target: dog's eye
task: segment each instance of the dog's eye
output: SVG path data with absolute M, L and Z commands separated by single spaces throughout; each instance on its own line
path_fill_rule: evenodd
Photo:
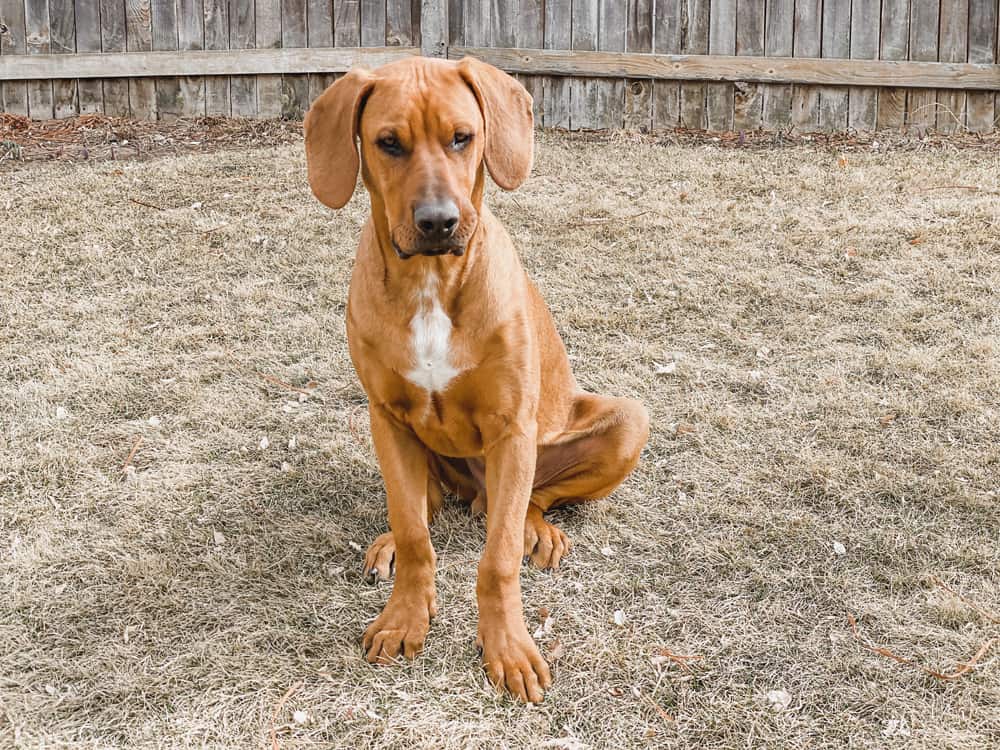
M 472 133 L 460 132 L 456 132 L 453 138 L 452 147 L 456 150 L 461 150 L 472 140 Z
M 402 154 L 402 148 L 398 140 L 395 136 L 384 136 L 379 138 L 376 143 L 381 150 L 388 154 L 396 156 Z

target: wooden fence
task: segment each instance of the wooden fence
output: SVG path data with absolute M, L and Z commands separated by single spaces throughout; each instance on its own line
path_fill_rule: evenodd
M 471 53 L 519 76 L 535 97 L 537 120 L 543 126 L 575 129 L 692 127 L 714 130 L 788 129 L 839 131 L 884 128 L 991 131 L 1000 119 L 1000 67 L 996 50 L 1000 27 L 998 0 L 0 0 L 0 103 L 3 111 L 44 118 L 100 113 L 146 118 L 205 115 L 300 118 L 313 97 L 353 64 L 370 66 L 411 54 L 459 57 Z

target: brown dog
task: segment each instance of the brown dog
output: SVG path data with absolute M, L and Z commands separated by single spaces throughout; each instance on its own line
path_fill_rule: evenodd
M 411 659 L 421 650 L 435 610 L 435 556 L 427 526 L 442 501 L 442 485 L 486 512 L 487 540 L 478 570 L 479 644 L 490 680 L 524 700 L 539 702 L 551 681 L 549 670 L 525 626 L 519 584 L 519 568 L 524 554 L 541 568 L 556 567 L 571 545 L 563 532 L 542 518 L 547 509 L 607 496 L 635 466 L 649 433 L 647 411 L 636 401 L 581 392 L 548 309 L 522 267 L 508 234 L 483 202 L 485 166 L 498 186 L 512 191 L 528 177 L 533 159 L 532 99 L 525 89 L 509 75 L 469 57 L 457 63 L 415 57 L 370 71 L 354 69 L 327 89 L 312 105 L 305 122 L 309 182 L 316 197 L 329 207 L 340 208 L 353 196 L 359 167 L 371 200 L 371 216 L 363 230 L 349 292 L 347 331 L 352 361 L 368 395 L 372 437 L 386 487 L 390 533 L 381 535 L 367 552 L 366 573 L 388 579 L 394 561 L 396 582 L 384 610 L 363 635 L 368 662 L 386 663 L 401 654 Z

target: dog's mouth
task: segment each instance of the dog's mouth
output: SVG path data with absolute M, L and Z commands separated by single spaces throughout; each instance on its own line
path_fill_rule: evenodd
M 428 246 L 419 246 L 404 250 L 392 239 L 392 246 L 398 257 L 404 261 L 415 256 L 434 257 L 449 255 L 460 256 L 464 255 L 466 249 L 466 245 L 462 243 L 450 243 L 446 245 Z

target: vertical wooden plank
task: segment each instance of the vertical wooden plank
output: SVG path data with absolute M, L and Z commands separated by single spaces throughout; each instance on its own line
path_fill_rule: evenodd
M 178 30 L 178 50 L 200 50 L 204 48 L 205 33 L 204 24 L 204 0 L 177 0 Z M 206 112 L 205 79 L 199 75 L 179 78 L 181 114 L 187 116 L 203 116 Z
M 230 24 L 230 49 L 249 49 L 254 47 L 256 35 L 255 28 L 254 0 L 230 0 L 229 16 Z M 258 112 L 256 77 L 251 75 L 230 76 L 230 89 L 232 112 L 232 117 L 256 117 Z
M 386 42 L 386 33 L 387 13 L 386 0 L 362 0 L 360 12 L 361 16 L 361 46 L 384 46 Z
M 904 60 L 908 58 L 909 50 L 909 0 L 882 0 L 880 50 L 880 60 Z M 878 102 L 877 127 L 881 129 L 888 128 L 899 129 L 904 125 L 906 108 L 906 88 L 882 88 L 879 93 Z
M 557 128 L 570 129 L 570 123 L 572 86 L 569 78 L 563 77 L 546 76 L 542 78 L 543 104 L 543 115 L 542 124 L 547 128 Z M 549 49 L 567 49 L 571 47 L 571 23 L 566 22 L 567 18 L 572 19 L 571 0 L 545 0 L 544 13 L 544 48 Z
M 940 37 L 938 59 L 942 62 L 966 62 L 968 55 L 969 29 L 969 0 L 941 0 Z M 958 89 L 938 90 L 937 97 L 937 112 L 936 127 L 939 132 L 952 133 L 965 126 L 966 92 Z
M 75 20 L 76 46 L 77 52 L 101 53 L 101 36 L 100 3 L 95 0 L 75 0 Z M 80 114 L 95 114 L 104 112 L 102 83 L 100 79 L 80 79 L 78 85 Z
M 126 44 L 128 52 L 152 51 L 151 0 L 126 0 Z M 133 78 L 128 81 L 129 90 L 130 112 L 134 118 L 153 120 L 157 119 L 155 83 L 151 78 Z
M 75 9 L 73 0 L 49 0 L 50 42 L 50 52 L 57 54 L 76 54 L 75 28 Z M 78 115 L 78 89 L 76 79 L 57 79 L 52 81 L 54 114 L 58 118 L 67 118 Z
M 308 0 L 307 15 L 308 47 L 333 47 L 333 29 L 332 0 Z
M 307 33 L 307 18 L 306 0 L 281 0 L 281 47 L 286 48 L 303 48 L 308 46 Z
M 795 57 L 821 57 L 822 0 L 795 0 L 793 52 Z M 793 89 L 792 100 L 792 123 L 798 130 L 813 131 L 818 127 L 818 113 L 819 103 L 818 88 L 814 86 L 805 86 L 796 84 Z
M 629 130 L 648 131 L 652 126 L 653 81 L 642 79 L 625 80 L 624 127 Z M 652 52 L 653 34 L 653 0 L 627 0 L 626 13 L 627 24 L 625 46 L 626 52 Z
M 464 4 L 463 0 L 448 0 L 449 44 L 455 46 L 464 46 Z M 389 0 L 389 6 L 387 9 L 388 23 L 391 29 L 393 12 L 392 6 L 395 0 Z M 401 5 L 407 5 L 405 2 Z
M 679 54 L 681 50 L 682 26 L 686 20 L 684 13 L 685 5 L 683 0 L 657 0 L 654 4 L 653 27 L 654 52 L 661 54 Z M 653 86 L 651 125 L 653 129 L 675 128 L 679 125 L 680 111 L 680 83 L 668 80 L 655 80 Z
M 464 12 L 464 33 L 466 45 L 476 47 L 489 46 L 491 26 L 490 22 L 492 3 L 487 0 L 466 0 Z
M 517 24 L 518 6 L 518 0 L 488 0 L 491 6 L 490 23 L 490 37 L 489 46 L 496 48 L 513 48 L 515 44 L 515 37 Z
M 543 0 L 519 0 L 518 10 L 515 22 L 515 46 L 524 49 L 539 49 L 543 47 L 544 41 L 543 35 L 544 29 Z M 525 75 L 518 77 L 531 95 L 533 100 L 533 111 L 536 127 L 542 127 L 544 120 L 544 79 L 540 76 Z
M 794 8 L 794 0 L 766 0 L 765 9 L 765 55 L 788 57 L 793 56 Z M 768 84 L 763 86 L 762 99 L 762 126 L 768 130 L 781 130 L 791 127 L 791 108 L 793 87 L 789 84 Z
M 0 0 L 0 22 L 6 25 L 10 29 L 10 33 L 0 35 L 0 55 L 22 55 L 27 53 L 25 26 L 25 6 L 23 0 Z M 2 109 L 7 113 L 25 116 L 29 114 L 28 105 L 28 92 L 26 83 L 19 81 L 8 81 L 4 83 Z
M 835 1 L 827 0 L 823 5 L 822 54 L 823 58 L 850 58 L 851 3 L 847 0 Z M 846 130 L 848 122 L 848 99 L 849 93 L 847 87 L 820 87 L 819 128 L 826 132 L 837 132 Z
M 910 59 L 920 61 L 936 61 L 938 54 L 938 41 L 940 0 L 910 0 Z M 910 131 L 922 134 L 935 127 L 936 117 L 936 98 L 934 89 L 910 89 L 907 93 L 907 124 Z
M 735 55 L 737 0 L 712 0 L 709 35 L 709 53 L 715 55 Z M 707 128 L 712 131 L 732 131 L 733 119 L 734 87 L 732 83 L 713 83 L 706 86 L 706 98 Z
M 571 99 L 570 126 L 572 130 L 597 128 L 599 121 L 597 117 L 598 99 L 597 87 L 595 79 L 573 78 L 571 82 Z M 572 7 L 572 49 L 593 51 L 597 49 L 599 30 L 598 24 L 599 16 L 598 0 L 574 0 Z
M 176 51 L 178 46 L 178 30 L 175 0 L 151 0 L 152 45 L 154 51 Z M 156 91 L 157 114 L 160 119 L 174 119 L 180 115 L 182 110 L 179 80 L 174 77 L 160 77 L 153 79 Z
M 878 46 L 880 34 L 880 0 L 852 0 L 851 18 L 850 57 L 854 59 L 876 59 L 878 55 Z M 874 87 L 852 87 L 849 91 L 848 126 L 855 131 L 872 132 L 876 129 L 878 89 Z
M 334 29 L 335 47 L 355 47 L 360 46 L 360 13 L 359 0 L 334 0 Z
M 122 0 L 100 0 L 101 36 L 101 48 L 104 53 L 120 53 L 126 51 L 126 17 L 125 6 Z M 126 117 L 130 115 L 129 88 L 128 79 L 102 79 L 102 86 L 105 115 Z
M 689 54 L 705 54 L 709 52 L 710 0 L 682 0 L 682 29 L 686 29 L 686 34 L 682 31 L 681 39 L 682 53 Z M 682 82 L 680 86 L 680 120 L 683 127 L 703 129 L 707 128 L 707 84 Z
M 257 49 L 273 49 L 280 48 L 282 44 L 281 0 L 256 0 L 255 11 L 255 44 Z M 257 87 L 258 117 L 273 119 L 281 118 L 282 110 L 282 80 L 280 75 L 262 75 L 257 76 L 256 83 Z
M 740 56 L 763 56 L 765 40 L 764 36 L 765 8 L 764 0 L 737 0 L 736 54 Z M 760 128 L 762 116 L 762 92 L 760 84 L 748 82 L 737 82 L 734 86 L 734 94 L 733 129 L 737 131 L 752 131 Z
M 624 52 L 626 40 L 626 9 L 622 0 L 601 0 L 599 8 L 598 49 L 602 51 Z M 603 79 L 596 82 L 598 100 L 598 127 L 602 129 L 621 129 L 624 124 L 625 79 Z
M 282 22 L 281 31 L 281 43 L 283 48 L 301 48 L 307 46 L 307 7 L 306 0 L 282 0 L 281 11 Z M 309 105 L 308 84 L 308 76 L 287 74 L 281 78 L 281 117 L 285 119 L 298 120 L 302 119 Z
M 205 50 L 224 50 L 229 48 L 229 0 L 204 0 L 204 30 Z M 205 107 L 207 115 L 230 116 L 232 111 L 231 105 L 230 82 L 228 76 L 213 76 L 205 78 Z
M 969 39 L 968 62 L 992 64 L 998 61 L 995 55 L 998 31 L 997 4 L 995 0 L 970 0 L 969 15 Z M 967 93 L 967 128 L 975 132 L 988 132 L 993 129 L 995 112 L 994 107 L 995 96 L 993 91 L 978 91 Z
M 421 54 L 428 57 L 443 58 L 447 57 L 447 39 L 449 32 L 447 13 L 447 0 L 422 0 L 419 10 L 420 24 L 420 34 L 419 32 Z
M 25 13 L 26 45 L 28 54 L 50 54 L 50 29 L 48 5 L 47 0 L 25 0 Z M 51 81 L 44 80 L 40 81 L 29 81 L 27 87 L 29 116 L 35 119 L 52 119 L 54 115 L 53 104 L 53 89 Z
M 386 37 L 385 42 L 386 46 L 410 46 L 414 44 L 416 39 L 413 21 L 412 4 L 407 0 L 388 0 L 386 7 Z M 454 11 L 455 2 L 449 7 L 449 24 L 452 33 L 457 23 L 461 29 L 462 15 L 459 10 L 457 19 L 450 14 Z M 457 5 L 461 8 L 461 0 L 458 0 Z

